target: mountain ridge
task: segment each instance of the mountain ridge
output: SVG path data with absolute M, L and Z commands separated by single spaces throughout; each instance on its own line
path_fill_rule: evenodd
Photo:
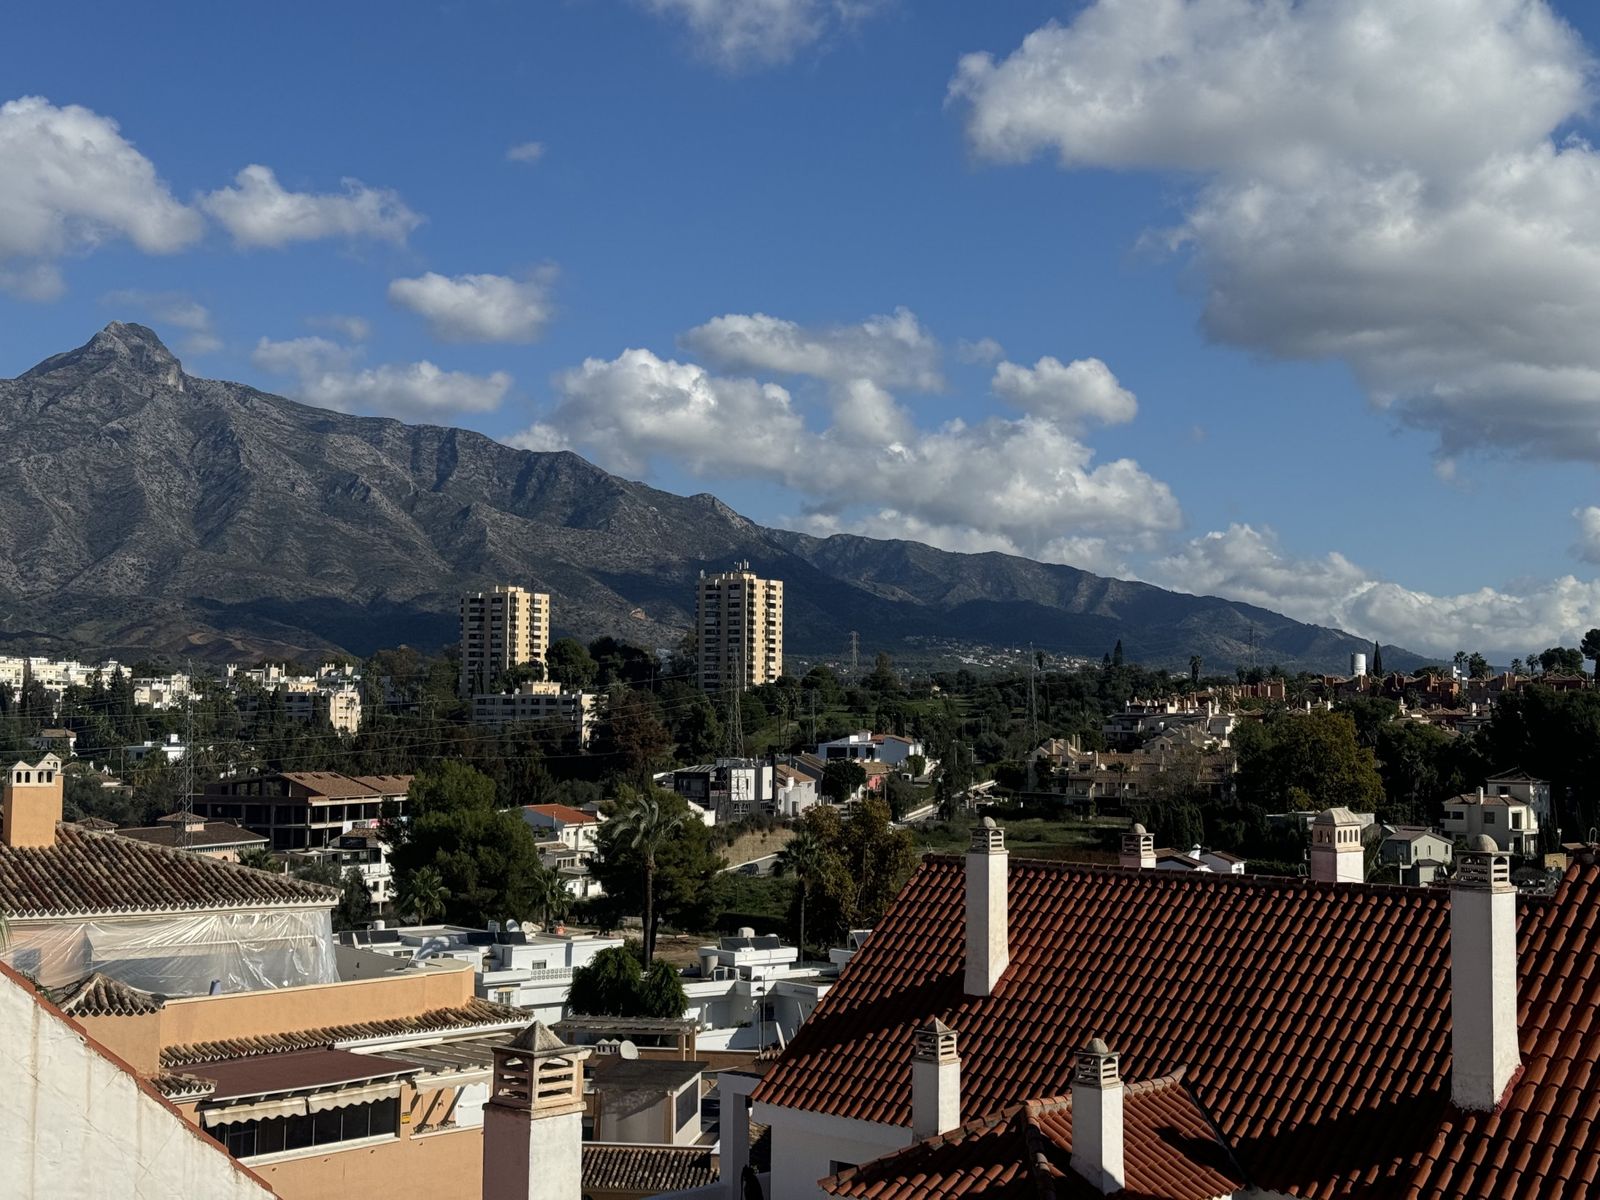
M 742 559 L 786 581 L 786 646 L 797 656 L 837 655 L 854 629 L 867 649 L 903 652 L 916 642 L 1008 646 L 1030 639 L 1040 650 L 1097 657 L 1120 638 L 1129 658 L 1184 669 L 1195 652 L 1213 669 L 1232 668 L 1254 645 L 1257 662 L 1338 670 L 1366 641 L 1239 602 L 1170 591 L 998 553 L 962 555 L 907 541 L 882 541 L 842 534 L 826 538 L 760 526 L 707 492 L 684 497 L 611 475 L 574 453 L 522 451 L 472 431 L 322 410 L 243 385 L 190 376 L 152 330 L 114 321 L 79 348 L 51 356 L 0 388 L 0 423 L 11 432 L 0 453 L 11 486 L 0 491 L 0 648 L 43 637 L 55 644 L 208 658 L 311 654 L 327 648 L 361 653 L 404 642 L 433 648 L 453 638 L 457 595 L 465 590 L 511 580 L 552 593 L 556 627 L 588 637 L 609 633 L 651 646 L 672 646 L 691 622 L 695 574 Z M 1396 647 L 1383 648 L 1395 667 L 1423 661 Z

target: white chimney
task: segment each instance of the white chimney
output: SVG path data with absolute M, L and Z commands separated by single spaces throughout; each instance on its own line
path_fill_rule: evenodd
M 1126 1186 L 1124 1146 L 1124 1091 L 1119 1072 L 1119 1056 L 1110 1050 L 1103 1040 L 1095 1038 L 1078 1055 L 1071 1084 L 1072 1138 L 1071 1166 L 1103 1194 L 1117 1192 Z
M 1365 860 L 1359 819 L 1345 807 L 1324 809 L 1312 821 L 1312 843 L 1310 851 L 1310 878 L 1322 882 L 1362 882 L 1365 878 Z
M 1457 1108 L 1486 1112 L 1497 1107 L 1520 1063 L 1517 1017 L 1516 890 L 1511 882 L 1509 854 L 1499 850 L 1492 838 L 1481 834 L 1471 838 L 1457 857 L 1458 872 L 1450 893 L 1452 1098 Z
M 582 1200 L 582 1124 L 585 1107 L 583 1063 L 591 1049 L 564 1045 L 545 1025 L 536 1021 L 508 1044 L 492 1047 L 493 1064 L 490 1096 L 483 1109 L 482 1164 L 482 1200 Z
M 964 990 L 967 995 L 986 996 L 991 994 L 1009 962 L 1008 899 L 1009 856 L 1005 848 L 1003 832 L 990 817 L 985 817 L 980 825 L 973 830 L 971 846 L 966 857 L 966 950 Z
M 950 1132 L 961 1125 L 960 1072 L 956 1032 L 936 1018 L 915 1029 L 912 1062 L 912 1133 L 919 1140 Z
M 1154 840 L 1142 824 L 1135 823 L 1127 834 L 1123 834 L 1121 850 L 1119 857 L 1119 866 L 1130 869 L 1153 869 L 1156 865 Z

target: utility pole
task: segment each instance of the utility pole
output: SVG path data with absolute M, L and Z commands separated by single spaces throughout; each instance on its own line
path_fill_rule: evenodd
M 190 843 L 189 823 L 193 813 L 193 791 L 194 781 L 193 758 L 194 752 L 193 697 L 194 679 L 191 660 L 186 660 L 185 668 L 188 680 L 185 690 L 185 712 L 183 753 L 181 759 L 180 781 L 181 793 L 179 809 L 181 820 L 175 831 L 175 845 L 180 850 L 188 850 Z

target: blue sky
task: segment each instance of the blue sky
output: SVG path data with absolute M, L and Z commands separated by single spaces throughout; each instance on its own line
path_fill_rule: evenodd
M 1504 662 L 1600 624 L 1600 512 L 1593 482 L 1600 436 L 1600 157 L 1588 148 L 1600 19 L 1588 7 L 1503 0 L 1102 0 L 1088 4 L 911 0 L 546 0 L 540 3 L 238 7 L 41 6 L 12 16 L 0 68 L 0 375 L 13 375 L 117 318 L 151 323 L 199 375 L 230 378 L 327 406 L 465 426 L 529 447 L 568 446 L 615 470 L 676 491 L 713 491 L 755 519 L 796 528 L 916 537 L 957 549 L 1000 548 L 1189 590 L 1231 595 L 1433 654 L 1479 647 Z

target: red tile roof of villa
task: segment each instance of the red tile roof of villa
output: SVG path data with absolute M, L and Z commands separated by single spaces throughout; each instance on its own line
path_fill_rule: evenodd
M 990 997 L 963 995 L 965 869 L 960 858 L 930 855 L 752 1097 L 761 1103 L 904 1127 L 910 1124 L 912 1029 L 935 1016 L 959 1032 L 963 1114 L 970 1119 L 999 1113 L 1030 1098 L 1060 1093 L 1070 1078 L 1074 1050 L 1099 1035 L 1121 1053 L 1126 1077 L 1147 1080 L 1186 1068 L 1186 1086 L 1209 1114 L 1254 1186 L 1307 1198 L 1351 1196 L 1432 1200 L 1465 1195 L 1513 1200 L 1590 1195 L 1600 1182 L 1600 941 L 1600 870 L 1590 852 L 1573 864 L 1551 900 L 1524 900 L 1519 917 L 1521 1072 L 1496 1113 L 1464 1115 L 1451 1105 L 1449 891 L 1256 876 L 1100 869 L 1025 859 L 1010 863 L 1010 963 Z
M 289 1052 L 348 1043 L 430 1033 L 458 1035 L 467 1030 L 526 1027 L 530 1019 L 526 1011 L 474 997 L 459 1007 L 431 1010 L 411 1016 L 288 1032 L 168 1046 L 161 1051 L 161 1067 L 170 1070 L 223 1060 Z
M 566 824 L 597 824 L 600 818 L 573 807 L 561 804 L 537 804 L 525 806 L 527 810 Z
M 1072 1110 L 1070 1096 L 1023 1103 L 822 1181 L 822 1190 L 828 1194 L 872 1200 L 933 1200 L 979 1194 L 989 1200 L 1051 1196 L 1066 1200 L 1088 1199 L 1102 1194 L 1072 1168 Z M 1116 1194 L 1126 1200 L 1211 1200 L 1246 1187 L 1245 1177 L 1184 1085 L 1181 1073 L 1130 1085 L 1125 1090 L 1125 1149 L 1126 1187 Z

